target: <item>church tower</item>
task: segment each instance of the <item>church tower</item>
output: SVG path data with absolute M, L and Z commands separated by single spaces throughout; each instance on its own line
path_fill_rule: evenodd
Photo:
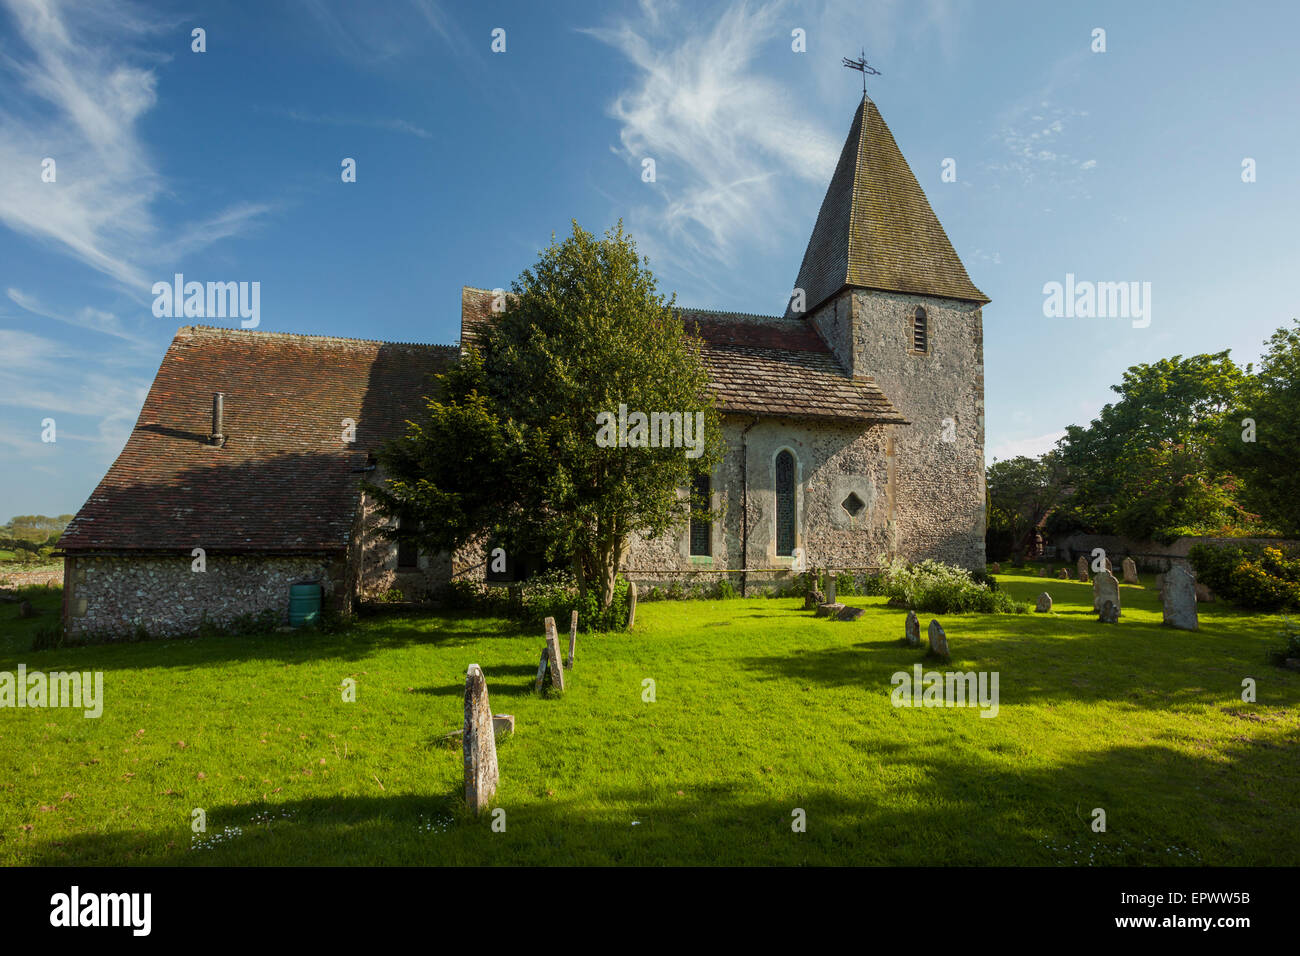
M 909 560 L 934 558 L 974 569 L 984 567 L 985 488 L 982 306 L 991 301 L 973 284 L 874 102 L 863 94 L 809 240 L 786 318 L 803 318 L 813 326 L 851 377 L 873 379 L 910 424 L 887 425 L 892 552 Z

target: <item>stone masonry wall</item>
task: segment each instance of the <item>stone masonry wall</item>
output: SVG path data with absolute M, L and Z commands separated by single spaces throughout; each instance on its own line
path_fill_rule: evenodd
M 781 450 L 790 450 L 795 460 L 796 547 L 804 550 L 806 567 L 873 568 L 888 558 L 890 520 L 885 428 L 863 428 L 859 425 L 727 416 L 722 423 L 727 450 L 712 479 L 713 508 L 722 515 L 712 526 L 712 554 L 708 557 L 690 556 L 688 527 L 653 540 L 633 538 L 624 566 L 629 579 L 650 584 L 711 582 L 725 576 L 739 587 L 737 571 L 748 567 L 747 585 L 751 588 L 790 580 L 792 557 L 776 555 L 776 524 L 775 461 Z M 842 504 L 852 492 L 866 505 L 855 517 Z M 742 553 L 742 513 L 748 508 L 747 561 Z
M 984 405 L 982 313 L 978 304 L 937 297 L 852 289 L 824 305 L 810 318 L 849 373 L 870 376 L 911 424 L 890 427 L 894 468 L 895 552 L 906 560 L 933 558 L 973 569 L 984 567 L 985 494 L 984 481 Z M 913 351 L 912 322 L 917 305 L 927 309 L 928 346 L 925 352 Z
M 290 584 L 321 583 L 326 605 L 339 593 L 344 581 L 344 564 L 341 558 L 297 556 L 285 557 L 207 555 L 205 572 L 192 571 L 192 558 L 186 553 L 173 556 L 72 556 L 65 558 L 65 624 L 68 636 L 128 637 L 141 627 L 152 636 L 173 636 L 194 633 L 205 620 L 222 626 L 243 615 L 257 615 L 268 609 L 277 612 L 281 625 L 288 622 Z

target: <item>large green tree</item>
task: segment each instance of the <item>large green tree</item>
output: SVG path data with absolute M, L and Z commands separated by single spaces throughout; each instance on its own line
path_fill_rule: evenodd
M 594 586 L 604 608 L 613 600 L 617 572 L 632 536 L 656 537 L 681 526 L 689 515 L 688 489 L 695 475 L 707 474 L 721 456 L 721 430 L 697 339 L 687 334 L 674 310 L 674 299 L 660 295 L 655 278 L 620 224 L 601 238 L 584 231 L 574 222 L 572 236 L 551 244 L 498 302 L 501 309 L 479 332 L 477 344 L 455 368 L 440 377 L 424 418 L 384 451 L 379 462 L 388 483 L 371 486 L 385 512 L 401 519 L 403 531 L 428 549 L 453 550 L 470 543 L 498 542 L 510 553 L 531 553 L 571 562 L 583 593 Z M 695 446 L 647 446 L 648 430 L 639 428 L 637 415 L 676 414 L 691 425 Z M 627 409 L 626 444 L 610 446 L 606 415 L 618 416 L 620 405 Z
M 1260 514 L 1267 525 L 1285 534 L 1300 534 L 1300 330 L 1300 320 L 1293 320 L 1293 326 L 1281 328 L 1269 338 L 1258 372 L 1248 383 L 1237 406 L 1224 424 L 1215 457 L 1221 468 L 1242 478 L 1242 498 L 1245 505 Z
M 988 536 L 999 538 L 1008 553 L 1021 553 L 1037 526 L 1057 504 L 1062 494 L 1065 470 L 1058 452 L 1053 451 L 1036 458 L 1021 456 L 1001 461 L 995 461 L 987 468 Z
M 1048 524 L 1054 530 L 1081 529 L 1098 533 L 1112 533 L 1140 539 L 1169 539 L 1179 534 L 1242 528 L 1252 520 L 1237 499 L 1237 480 L 1218 466 L 1212 452 L 1230 408 L 1235 407 L 1247 383 L 1250 369 L 1241 370 L 1225 352 L 1175 357 L 1128 368 L 1120 384 L 1112 387 L 1121 400 L 1107 405 L 1087 427 L 1070 425 L 1058 445 L 1072 493 Z

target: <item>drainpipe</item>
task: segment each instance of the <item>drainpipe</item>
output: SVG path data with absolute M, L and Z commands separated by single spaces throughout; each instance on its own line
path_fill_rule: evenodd
M 750 429 L 758 423 L 759 419 L 757 415 L 742 431 L 741 436 L 742 455 L 741 468 L 742 490 L 742 520 L 741 537 L 742 541 L 741 570 L 741 582 L 740 593 L 742 598 L 746 596 L 748 561 L 748 519 L 747 496 L 748 487 L 747 478 L 747 464 L 748 460 L 747 443 L 747 435 Z

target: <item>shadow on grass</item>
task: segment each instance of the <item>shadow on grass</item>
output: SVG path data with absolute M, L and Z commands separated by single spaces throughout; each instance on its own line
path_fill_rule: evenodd
M 1295 746 L 1233 745 L 1221 755 L 1197 757 L 1156 745 L 1108 748 L 1066 764 L 1034 765 L 1015 743 L 998 742 L 982 755 L 884 740 L 869 743 L 890 788 L 856 800 L 827 787 L 799 787 L 779 796 L 758 797 L 751 767 L 727 767 L 731 779 L 698 783 L 656 780 L 641 787 L 600 787 L 574 799 L 551 791 L 511 792 L 509 744 L 502 755 L 504 833 L 492 832 L 493 814 L 471 817 L 457 792 L 329 797 L 208 807 L 208 833 L 241 830 L 211 849 L 189 850 L 188 813 L 172 829 L 84 834 L 29 847 L 24 862 L 40 865 L 148 863 L 170 865 L 427 865 L 432 864 L 849 865 L 1293 865 L 1300 861 L 1300 850 L 1284 829 L 1292 808 L 1279 800 L 1276 786 L 1262 800 L 1250 789 L 1280 778 L 1295 783 Z M 1092 808 L 1107 809 L 1108 833 L 1091 832 Z M 791 825 L 796 809 L 806 812 L 807 832 L 795 833 Z M 1243 846 L 1240 834 L 1264 835 Z

